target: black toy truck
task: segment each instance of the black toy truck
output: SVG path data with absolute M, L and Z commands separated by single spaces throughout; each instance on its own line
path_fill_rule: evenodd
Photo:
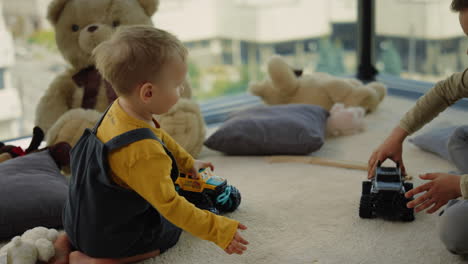
M 403 195 L 413 188 L 413 184 L 409 182 L 405 182 L 398 165 L 395 167 L 381 167 L 379 163 L 375 171 L 374 177 L 369 181 L 362 181 L 362 192 L 359 209 L 359 216 L 362 218 L 371 218 L 380 217 L 387 220 L 398 221 L 405 221 L 407 222 L 415 220 L 413 208 L 407 208 L 406 204 L 414 198 L 407 198 Z

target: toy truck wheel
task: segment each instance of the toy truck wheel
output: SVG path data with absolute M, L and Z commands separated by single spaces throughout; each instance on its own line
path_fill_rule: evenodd
M 401 220 L 407 222 L 414 221 L 415 219 L 414 212 L 414 208 L 407 208 L 406 205 L 409 202 L 413 200 L 413 198 L 407 199 L 405 198 L 403 202 L 402 209 L 402 211 Z
M 232 212 L 237 209 L 241 202 L 241 195 L 239 191 L 236 187 L 229 185 L 227 185 L 225 190 L 224 192 L 217 196 L 215 202 L 216 200 L 215 205 L 221 213 Z M 224 196 L 228 194 L 228 197 Z
M 413 183 L 407 182 L 405 182 L 404 185 L 405 191 L 408 192 L 408 191 L 413 189 Z
M 405 211 L 402 215 L 402 216 L 401 220 L 406 222 L 410 222 L 415 220 L 414 211 L 411 207 L 411 209 L 407 208 L 409 209 L 405 209 Z
M 371 199 L 370 195 L 362 195 L 361 197 L 359 211 L 359 216 L 362 218 L 374 218 L 374 217 Z
M 362 195 L 368 195 L 370 194 L 372 182 L 370 181 L 363 181 L 362 184 Z

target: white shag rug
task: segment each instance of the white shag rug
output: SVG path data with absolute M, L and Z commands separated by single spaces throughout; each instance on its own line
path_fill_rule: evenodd
M 361 190 L 361 182 L 366 179 L 366 172 L 298 163 L 281 163 L 269 164 L 264 157 L 226 156 L 204 148 L 201 159 L 214 162 L 216 173 L 225 178 L 239 189 L 242 195 L 242 203 L 238 210 L 228 216 L 238 220 L 249 228 L 241 234 L 251 243 L 244 255 L 228 255 L 210 242 L 201 240 L 185 232 L 181 236 L 179 243 L 161 256 L 141 262 L 146 264 L 173 263 L 200 263 L 227 264 L 242 263 L 261 264 L 265 263 L 318 264 L 338 263 L 342 264 L 367 263 L 468 263 L 460 257 L 453 255 L 447 251 L 439 240 L 437 232 L 438 215 L 417 214 L 415 221 L 410 223 L 390 222 L 379 219 L 363 220 L 358 217 L 358 208 Z M 365 132 L 351 136 L 327 139 L 322 149 L 311 155 L 320 157 L 361 162 L 367 162 L 369 156 L 398 122 L 402 115 L 413 105 L 415 101 L 388 96 L 376 112 L 366 117 L 367 128 Z M 416 175 L 426 172 L 447 172 L 455 169 L 451 164 L 430 153 L 423 152 L 407 141 L 404 151 L 405 164 L 409 173 Z M 435 120 L 421 131 L 438 125 L 459 124 L 466 123 L 467 112 L 453 109 L 448 109 Z M 415 178 L 415 187 L 423 182 Z
M 447 251 L 439 240 L 437 230 L 438 214 L 417 213 L 415 222 L 408 223 L 390 222 L 378 219 L 364 220 L 358 217 L 358 208 L 361 190 L 361 182 L 366 179 L 366 172 L 298 163 L 281 163 L 269 164 L 264 157 L 225 156 L 217 152 L 204 149 L 201 159 L 213 162 L 219 175 L 227 178 L 229 182 L 239 188 L 242 195 L 242 203 L 238 210 L 228 216 L 238 220 L 249 228 L 241 234 L 251 243 L 243 256 L 226 254 L 212 243 L 201 240 L 185 232 L 176 246 L 159 257 L 145 261 L 144 263 L 211 263 L 215 264 L 234 263 L 268 264 L 272 263 L 323 264 L 338 263 L 342 264 L 367 263 L 466 263 L 461 257 L 453 255 Z M 321 150 L 311 155 L 342 160 L 366 162 L 374 149 L 378 146 L 407 110 L 413 105 L 415 101 L 388 96 L 376 112 L 366 117 L 367 130 L 363 133 L 346 137 L 331 138 L 327 140 Z M 414 175 L 436 171 L 447 172 L 456 169 L 451 164 L 406 142 L 404 152 L 404 160 L 408 171 Z M 448 109 L 419 132 L 432 127 L 453 124 L 466 124 L 468 113 L 460 110 Z M 422 180 L 415 179 L 415 186 L 420 185 Z

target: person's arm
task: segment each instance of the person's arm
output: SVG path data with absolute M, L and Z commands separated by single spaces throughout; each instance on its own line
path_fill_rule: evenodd
M 419 99 L 417 101 L 414 107 L 411 108 L 400 121 L 400 127 L 410 134 L 414 133 L 427 123 L 434 119 L 438 114 L 463 97 L 468 97 L 468 75 L 466 69 L 463 73 L 456 73 L 444 80 L 439 82 L 427 93 Z
M 181 172 L 186 173 L 190 172 L 194 166 L 195 161 L 193 157 L 181 146 L 166 132 L 162 129 L 161 130 L 161 139 L 169 150 L 170 150 L 176 160 L 178 165 Z
M 128 176 L 124 180 L 130 188 L 134 190 L 143 197 L 157 209 L 159 213 L 175 225 L 202 239 L 211 241 L 215 243 L 223 249 L 226 249 L 235 236 L 239 222 L 225 217 L 219 216 L 205 210 L 198 209 L 175 191 L 174 185 L 170 177 L 171 167 L 171 160 L 166 154 L 157 154 L 143 158 L 140 158 L 129 165 L 129 171 L 124 174 Z

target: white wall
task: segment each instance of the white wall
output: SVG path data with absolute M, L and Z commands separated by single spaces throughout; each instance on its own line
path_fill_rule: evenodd
M 161 10 L 153 17 L 156 24 L 172 31 L 185 41 L 223 37 L 261 42 L 273 42 L 323 36 L 330 33 L 330 22 L 355 22 L 357 18 L 357 0 L 161 0 Z M 429 39 L 444 39 L 463 35 L 459 25 L 457 14 L 450 11 L 449 7 L 452 0 L 376 0 L 376 33 L 379 35 L 422 38 Z
M 329 22 L 331 13 L 323 11 L 329 8 L 329 0 L 275 0 L 269 3 L 264 0 L 170 0 L 175 2 L 161 1 L 160 9 L 153 18 L 156 25 L 174 33 L 184 41 L 191 41 L 221 37 L 262 42 L 274 42 L 305 38 L 324 35 L 330 31 Z
M 451 12 L 450 7 L 451 0 L 377 0 L 376 9 L 376 33 L 380 35 L 423 38 L 426 39 L 440 39 L 456 37 L 464 34 L 459 25 L 457 13 Z
M 11 66 L 14 62 L 14 53 L 13 40 L 11 35 L 9 31 L 7 31 L 4 20 L 3 16 L 2 7 L 2 1 L 0 0 L 0 67 L 5 68 Z
M 312 37 L 319 37 L 330 33 L 331 30 L 330 25 L 331 15 L 329 9 L 330 0 L 303 0 L 301 1 L 297 1 L 297 4 L 292 6 L 280 6 L 260 9 L 259 11 L 257 40 L 260 42 L 271 42 L 309 38 Z
M 217 8 L 216 2 L 221 0 L 161 0 L 160 4 L 160 8 L 153 18 L 154 23 L 158 27 L 169 31 L 175 34 L 183 41 L 190 41 L 204 39 L 210 39 L 217 35 L 216 6 Z

